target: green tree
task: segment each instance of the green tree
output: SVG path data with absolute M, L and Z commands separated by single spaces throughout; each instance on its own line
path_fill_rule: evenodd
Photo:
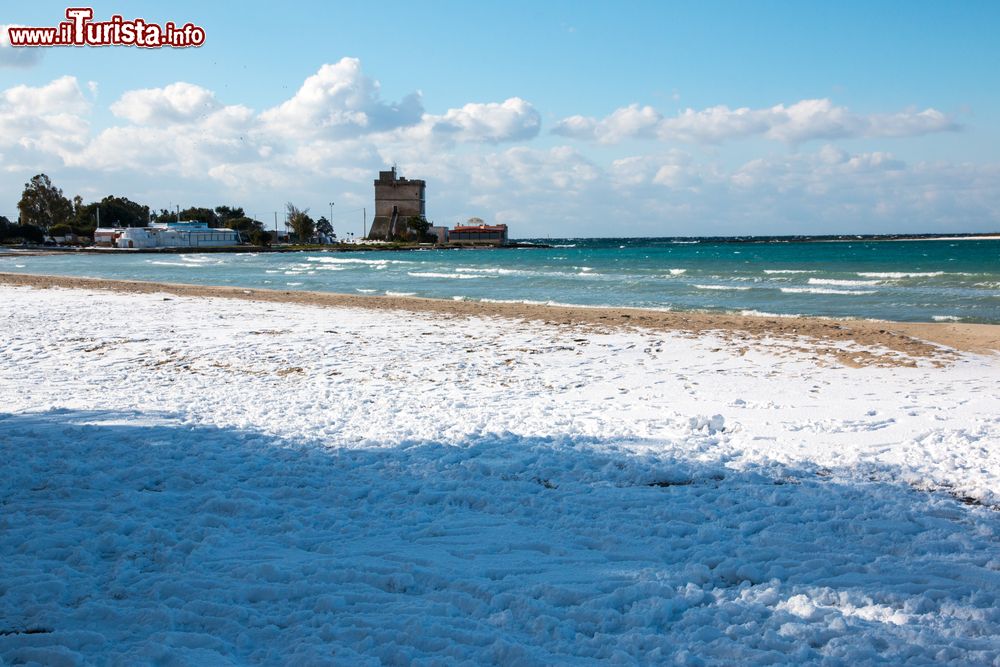
M 162 208 L 158 211 L 151 212 L 151 220 L 154 222 L 164 223 L 176 220 L 176 213 L 164 208 Z
M 308 209 L 301 210 L 296 207 L 289 201 L 286 206 L 288 217 L 288 223 L 296 237 L 298 242 L 303 243 L 309 242 L 313 238 L 315 231 L 315 223 L 312 218 L 308 215 Z
M 272 239 L 272 234 L 262 229 L 255 229 L 249 232 L 249 238 L 252 245 L 266 247 L 270 246 Z
M 37 226 L 45 231 L 55 224 L 66 224 L 71 222 L 72 214 L 72 206 L 70 202 L 63 194 L 62 190 L 54 186 L 46 174 L 37 174 L 27 183 L 18 204 L 21 224 Z
M 215 214 L 220 225 L 232 229 L 237 229 L 230 225 L 230 221 L 242 219 L 246 219 L 247 217 L 242 207 L 232 207 L 223 205 L 215 207 Z
M 231 218 L 226 220 L 224 226 L 239 232 L 242 240 L 250 239 L 252 241 L 254 233 L 264 231 L 263 224 L 259 221 L 243 216 L 245 217 Z M 260 245 L 255 242 L 254 245 Z
M 208 208 L 196 207 L 191 207 L 181 210 L 179 215 L 181 221 L 191 221 L 206 222 L 209 227 L 217 227 L 221 226 L 218 216 L 214 210 Z
M 317 221 L 315 231 L 316 233 L 332 239 L 334 236 L 334 230 L 332 224 L 324 217 L 320 217 Z
M 428 231 L 431 226 L 431 223 L 422 217 L 418 216 L 410 216 L 407 221 L 407 226 L 415 232 L 418 240 L 423 240 L 426 236 Z
M 0 241 L 7 243 L 29 242 L 36 243 L 40 243 L 44 242 L 45 236 L 44 232 L 38 227 L 31 225 L 18 225 L 10 222 L 7 218 L 0 216 Z
M 139 204 L 124 197 L 106 196 L 99 204 L 102 225 L 125 227 L 142 227 L 147 225 L 150 219 L 150 210 L 148 206 Z
M 78 233 L 91 234 L 93 229 L 98 226 L 97 211 L 100 203 L 94 202 L 85 205 L 81 203 L 74 207 L 74 213 L 72 225 L 74 229 Z M 101 220 L 102 225 L 107 224 L 111 224 L 107 221 Z
M 152 217 L 148 206 L 134 202 L 127 198 L 108 195 L 99 202 L 84 204 L 77 197 L 75 200 L 74 213 L 71 225 L 75 232 L 81 234 L 92 234 L 99 222 L 101 227 L 141 227 L 146 226 Z
M 231 229 L 243 232 L 249 232 L 255 229 L 263 229 L 263 223 L 257 220 L 243 216 L 245 217 L 231 218 L 225 221 L 224 226 Z

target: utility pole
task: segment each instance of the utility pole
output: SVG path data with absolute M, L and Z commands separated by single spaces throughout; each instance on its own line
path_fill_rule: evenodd
M 330 211 L 330 216 L 329 220 L 331 228 L 332 231 L 333 227 L 333 208 L 335 204 L 332 200 L 330 203 L 329 201 Z M 336 236 L 335 232 L 331 231 L 334 237 Z
M 279 240 L 278 227 L 277 216 L 278 212 L 276 210 L 274 213 L 274 220 L 275 238 L 274 240 L 276 244 Z

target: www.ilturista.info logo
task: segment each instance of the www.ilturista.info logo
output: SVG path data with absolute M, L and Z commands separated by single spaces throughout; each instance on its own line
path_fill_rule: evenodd
M 53 27 L 38 27 L 10 26 L 7 30 L 10 45 L 14 47 L 85 46 L 133 46 L 147 48 L 170 47 L 174 48 L 197 47 L 204 44 L 206 36 L 204 29 L 189 22 L 180 27 L 170 21 L 161 26 L 141 18 L 126 20 L 121 15 L 113 15 L 109 21 L 93 21 L 93 8 L 74 7 L 65 9 L 66 20 Z

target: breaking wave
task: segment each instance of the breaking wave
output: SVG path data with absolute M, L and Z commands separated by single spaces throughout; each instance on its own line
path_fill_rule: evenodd
M 849 290 L 826 288 L 819 287 L 811 288 L 806 287 L 804 288 L 788 287 L 779 289 L 784 293 L 807 294 L 853 295 L 866 295 L 875 294 L 876 290 Z

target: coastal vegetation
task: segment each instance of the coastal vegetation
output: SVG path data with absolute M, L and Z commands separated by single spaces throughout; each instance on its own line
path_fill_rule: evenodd
M 0 243 L 40 243 L 44 242 L 45 234 L 43 230 L 36 226 L 28 224 L 27 225 L 14 223 L 4 216 L 0 216 Z
M 220 205 L 213 208 L 191 206 L 184 208 L 178 206 L 172 211 L 162 207 L 158 210 L 123 196 L 107 195 L 99 200 L 86 203 L 80 195 L 69 197 L 43 172 L 31 178 L 25 185 L 17 206 L 19 219 L 16 223 L 0 215 L 0 242 L 7 243 L 17 242 L 40 243 L 51 237 L 92 237 L 96 227 L 141 227 L 157 221 L 205 221 L 210 227 L 234 229 L 255 245 L 267 246 L 274 238 L 261 221 L 247 215 L 242 206 Z M 334 228 L 324 217 L 317 223 L 313 223 L 317 230 L 332 237 Z M 307 241 L 312 239 L 312 234 L 298 237 Z
M 39 173 L 26 182 L 18 204 L 19 218 L 16 222 L 0 215 L 0 244 L 51 244 L 53 238 L 72 244 L 88 244 L 97 227 L 145 227 L 152 223 L 198 221 L 214 228 L 228 228 L 239 232 L 244 242 L 259 247 L 268 247 L 276 240 L 274 232 L 268 230 L 263 222 L 247 214 L 243 207 L 232 205 L 218 205 L 213 208 L 196 206 L 157 209 L 123 196 L 109 194 L 98 200 L 85 203 L 81 195 L 69 197 L 45 173 Z M 332 221 L 323 216 L 313 220 L 308 208 L 300 208 L 291 201 L 285 204 L 283 247 L 291 249 L 328 248 L 332 245 L 339 246 Z M 433 223 L 422 216 L 410 216 L 405 221 L 405 232 L 378 247 L 390 250 L 436 241 L 437 237 L 427 234 Z

